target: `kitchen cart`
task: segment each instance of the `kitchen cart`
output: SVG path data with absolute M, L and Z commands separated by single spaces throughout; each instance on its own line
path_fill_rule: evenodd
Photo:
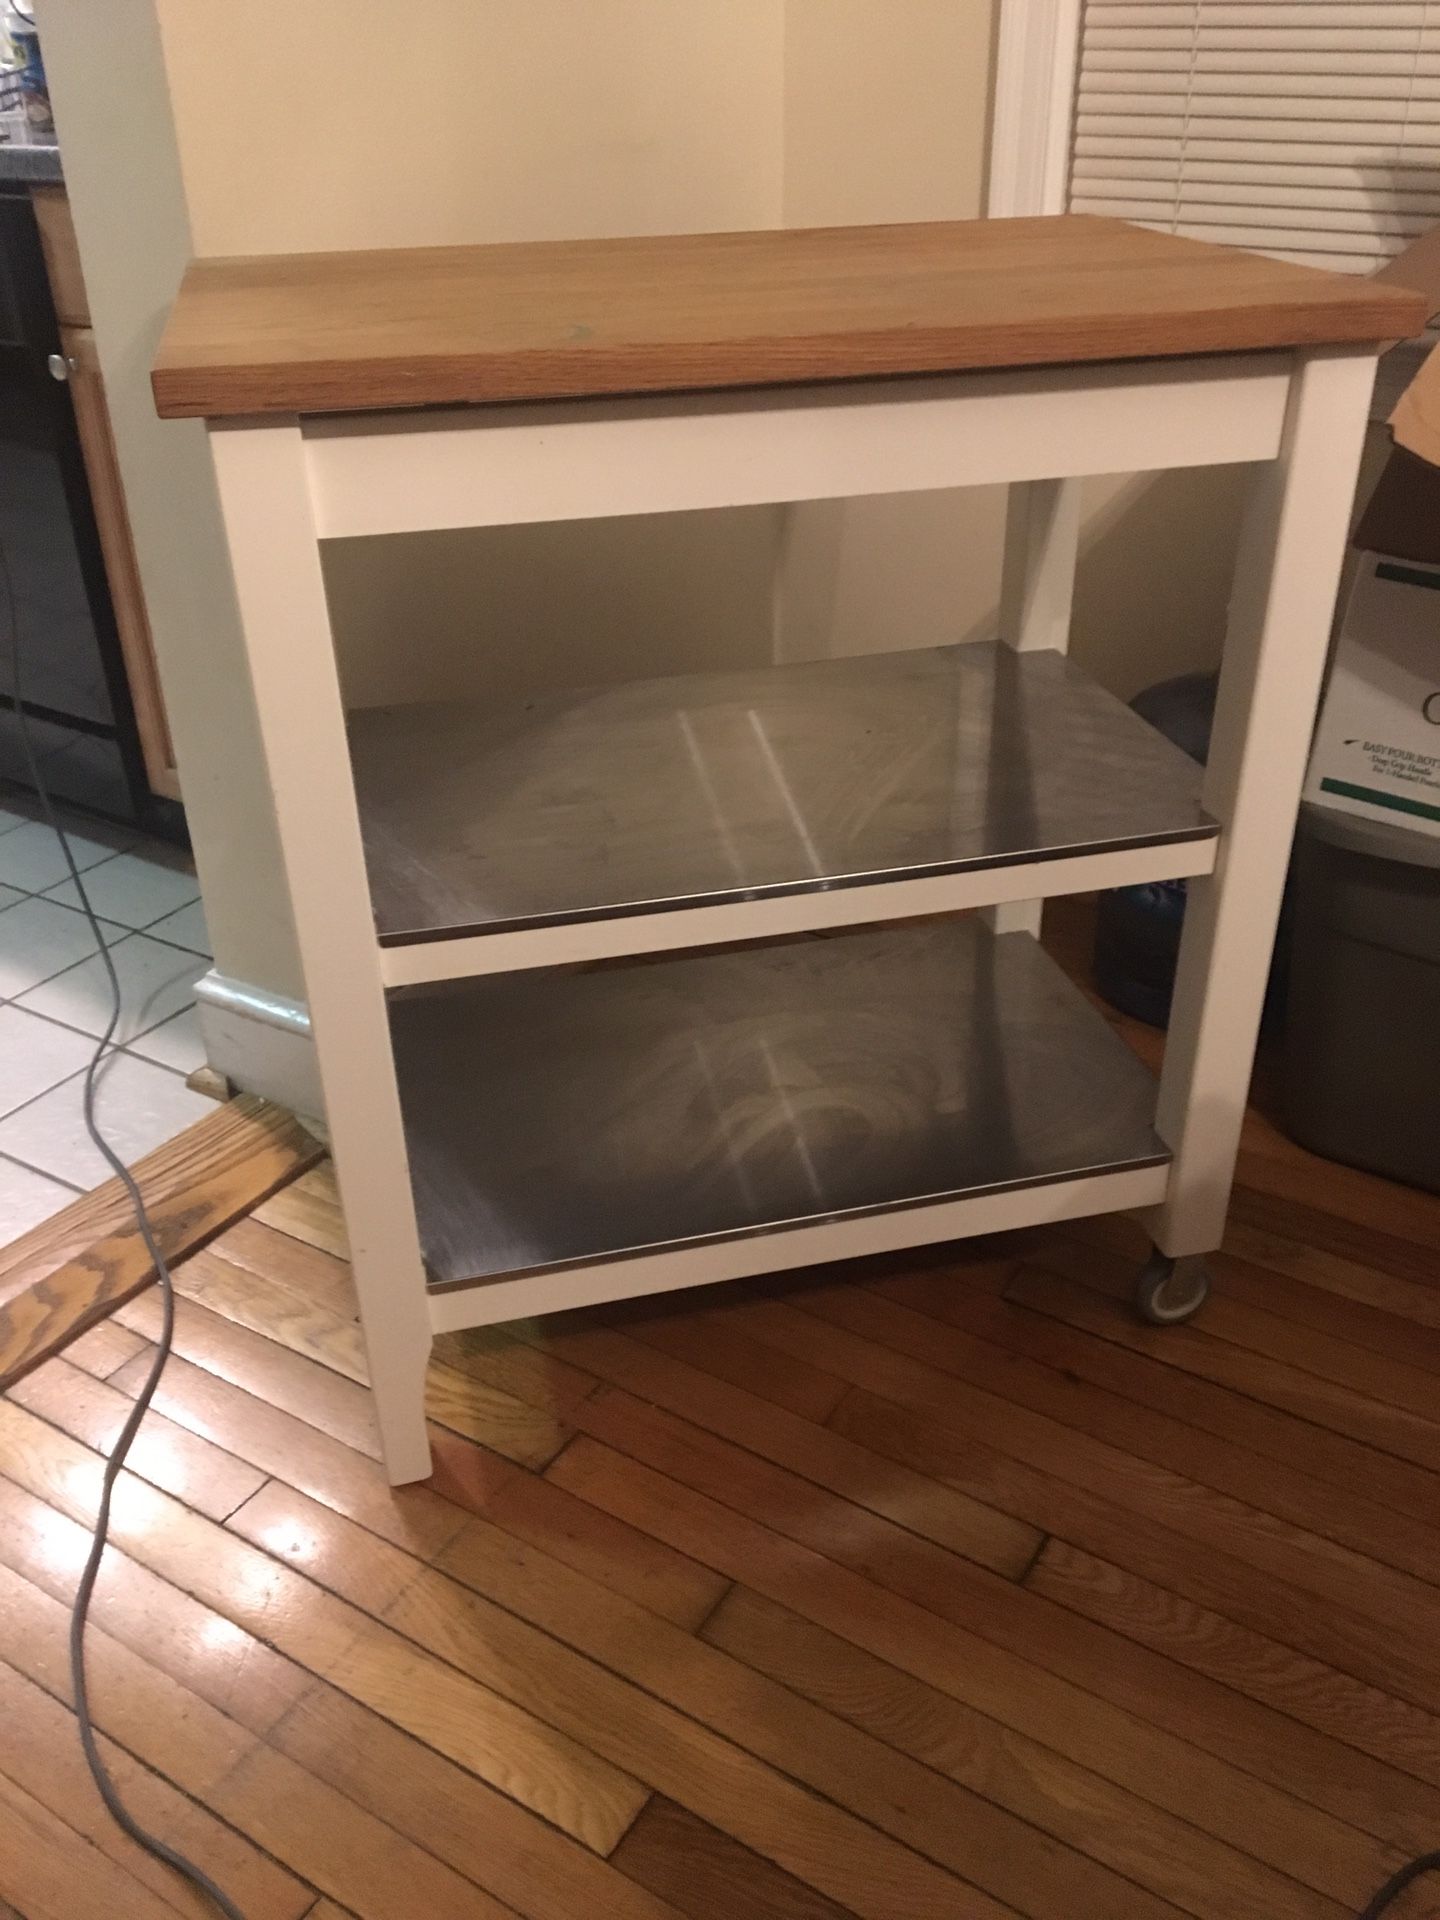
M 429 1472 L 423 1383 L 433 1332 L 1101 1211 L 1141 1212 L 1157 1249 L 1139 1291 L 1153 1318 L 1183 1318 L 1204 1296 L 1203 1256 L 1219 1244 L 1379 344 L 1418 329 L 1423 303 L 1404 291 L 1099 220 L 1064 218 L 206 261 L 188 272 L 154 372 L 160 412 L 206 419 L 302 957 L 386 1463 L 397 1483 Z M 461 703 L 343 712 L 319 544 L 335 538 L 795 502 L 999 483 L 1011 488 L 998 642 L 722 670 L 555 692 L 502 709 Z M 1200 771 L 1065 658 L 1083 476 L 1253 462 L 1209 765 Z M 1158 1085 L 1038 947 L 1043 897 L 1180 877 L 1191 883 L 1172 1023 Z

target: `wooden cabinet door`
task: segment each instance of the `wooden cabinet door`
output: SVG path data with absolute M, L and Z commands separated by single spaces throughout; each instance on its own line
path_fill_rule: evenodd
M 69 368 L 69 383 L 149 785 L 155 793 L 177 800 L 181 798 L 170 734 L 154 657 L 152 639 L 110 425 L 108 409 L 93 332 L 85 327 L 63 326 L 60 333 Z
M 30 199 L 35 214 L 52 297 L 60 324 L 88 327 L 91 319 L 76 237 L 67 194 L 62 185 L 40 185 L 31 188 Z

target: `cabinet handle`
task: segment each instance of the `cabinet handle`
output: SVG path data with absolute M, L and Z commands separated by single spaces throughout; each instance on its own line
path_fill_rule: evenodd
M 47 364 L 50 375 L 57 382 L 66 383 L 77 369 L 78 363 L 74 357 L 60 353 L 53 353 L 48 356 Z

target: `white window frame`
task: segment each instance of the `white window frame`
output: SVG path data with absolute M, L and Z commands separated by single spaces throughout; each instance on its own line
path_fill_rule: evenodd
M 1001 0 L 986 212 L 991 218 L 1062 213 L 1066 207 L 1082 7 L 1082 0 Z

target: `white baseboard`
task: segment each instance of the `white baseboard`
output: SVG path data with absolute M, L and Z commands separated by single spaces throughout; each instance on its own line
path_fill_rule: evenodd
M 306 1004 L 261 990 L 211 970 L 198 981 L 195 990 L 199 1022 L 209 1064 L 241 1091 L 258 1094 L 304 1117 L 322 1116 L 324 1110 L 309 1014 Z

